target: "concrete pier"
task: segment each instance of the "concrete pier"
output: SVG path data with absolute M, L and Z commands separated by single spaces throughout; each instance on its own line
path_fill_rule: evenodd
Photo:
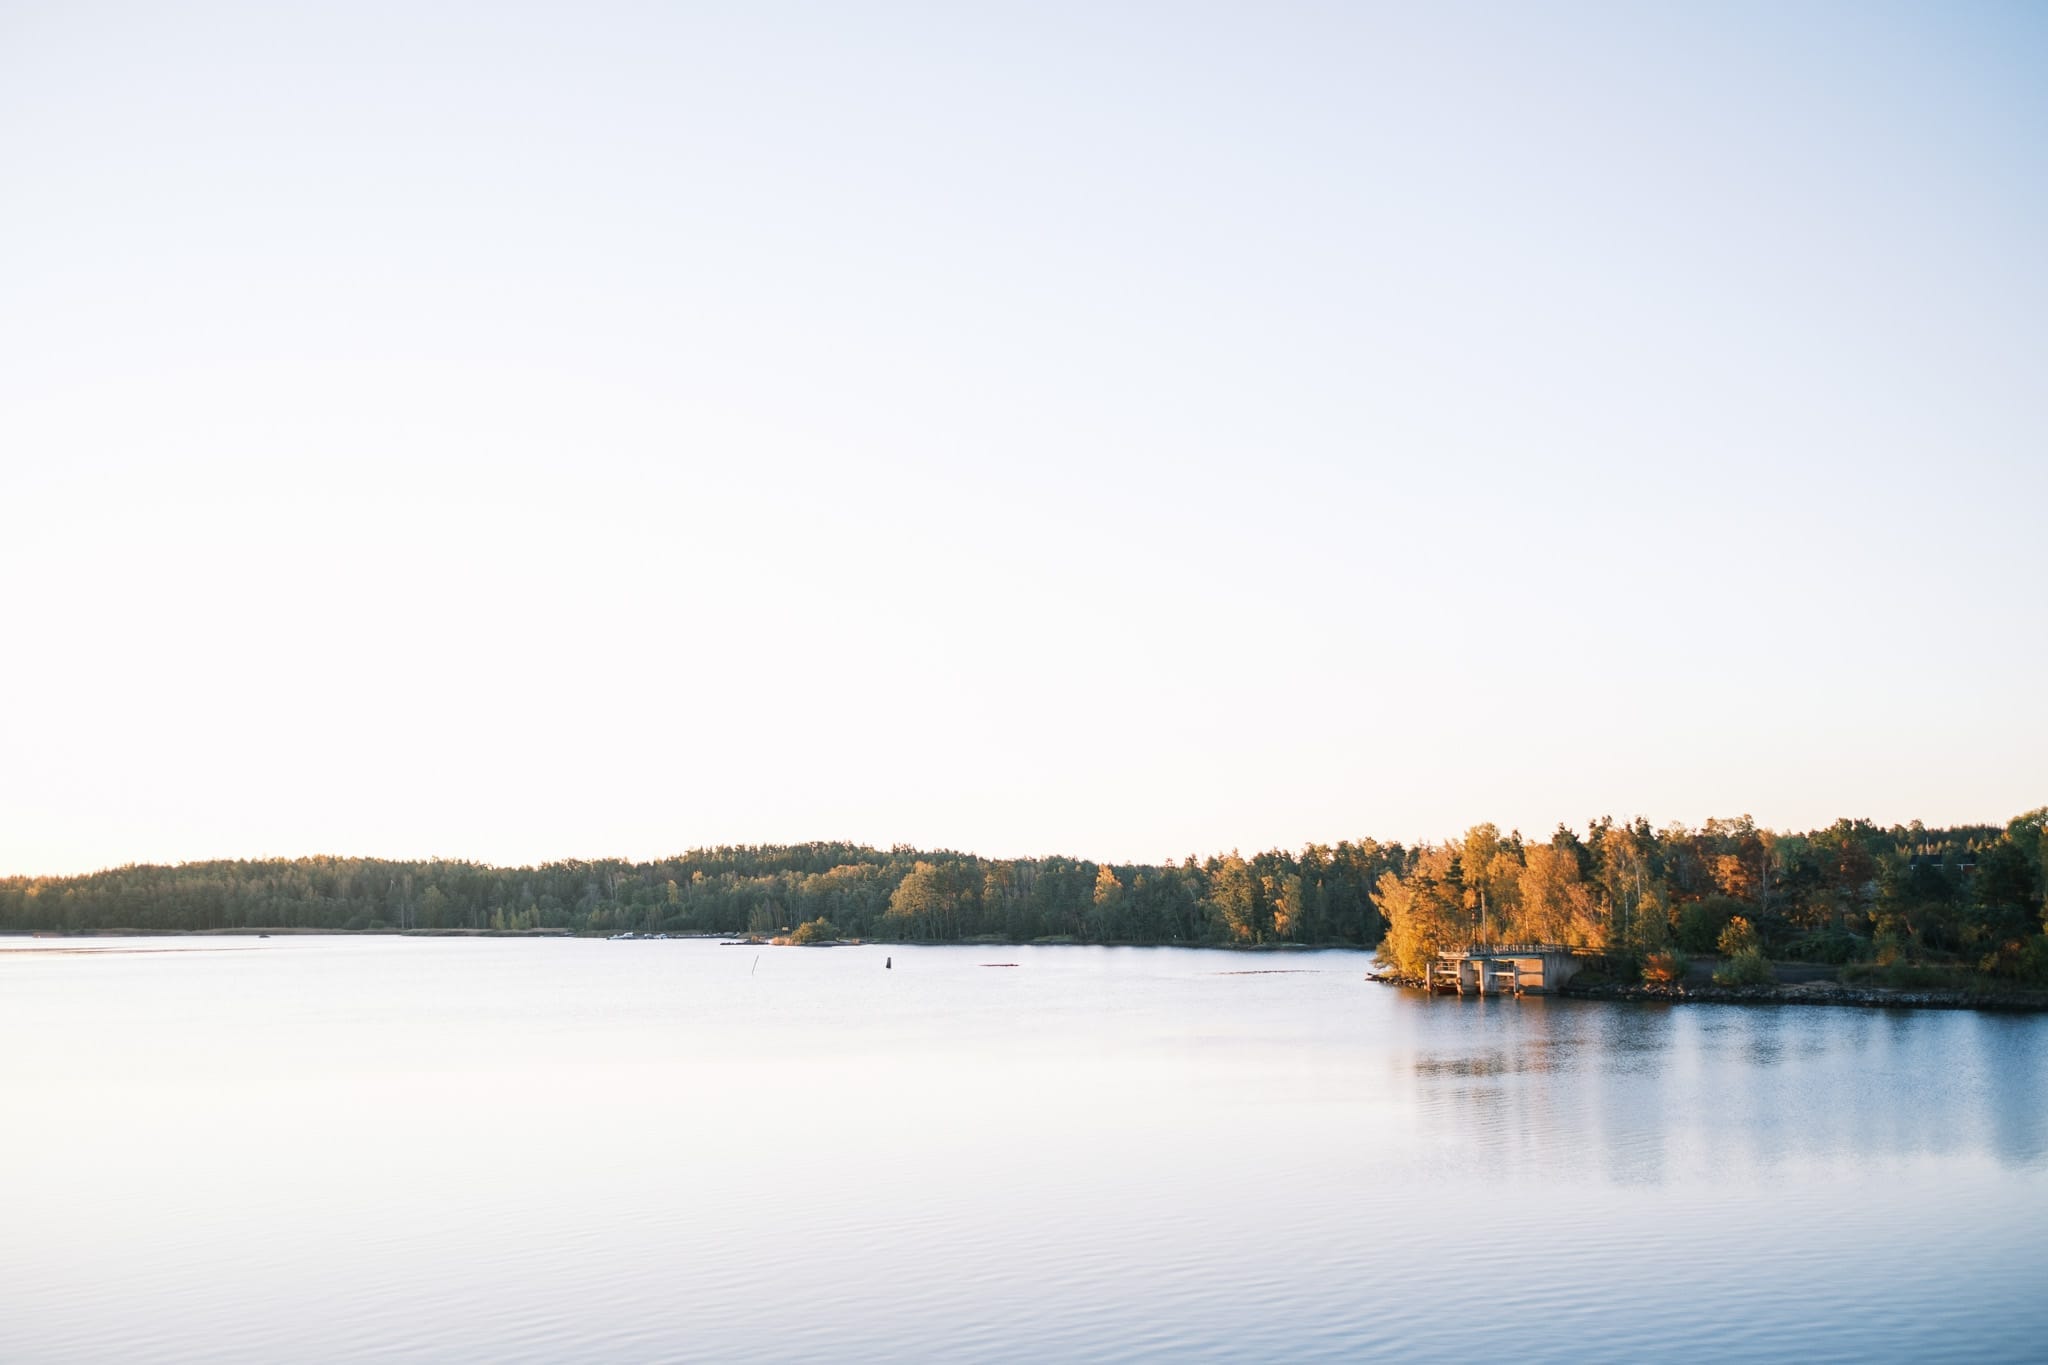
M 1556 992 L 1578 972 L 1581 964 L 1578 954 L 1567 946 L 1543 944 L 1511 944 L 1442 951 L 1426 968 L 1425 987 L 1432 992 L 1455 990 L 1460 996 L 1467 993 L 1515 995 Z

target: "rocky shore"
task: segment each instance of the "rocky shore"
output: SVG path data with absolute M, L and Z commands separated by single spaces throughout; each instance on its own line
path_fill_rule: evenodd
M 1905 989 L 1845 984 L 1831 979 L 1748 987 L 1720 986 L 1701 982 L 1648 985 L 1595 980 L 1569 983 L 1558 994 L 1570 998 L 1645 1002 L 1774 1005 L 1822 1005 L 1873 1008 L 1961 1009 L 2014 1012 L 2048 1012 L 2048 992 L 2002 989 Z M 1422 990 L 1423 980 L 1390 972 L 1372 972 L 1367 980 Z
M 1806 983 L 1740 987 L 1685 983 L 1656 985 L 1605 982 L 1567 985 L 1561 993 L 1572 998 L 1648 1001 L 1667 1003 L 1800 1004 L 1891 1008 L 1960 1009 L 2035 1012 L 2048 1011 L 2048 993 L 2014 990 L 1903 989 L 1847 985 L 1834 981 L 1814 981 Z

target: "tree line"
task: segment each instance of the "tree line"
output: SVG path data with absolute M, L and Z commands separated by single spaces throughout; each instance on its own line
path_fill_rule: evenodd
M 0 931 L 151 932 L 256 928 L 777 934 L 823 921 L 833 934 L 897 941 L 973 940 L 1375 946 L 1396 970 L 1414 975 L 1435 951 L 1468 944 L 1540 941 L 1594 948 L 1635 963 L 1664 953 L 1711 953 L 1731 931 L 1748 952 L 1830 963 L 1945 963 L 2008 978 L 2048 981 L 2048 938 L 2043 933 L 2045 807 L 1998 826 L 1889 826 L 1848 819 L 1808 833 L 1774 833 L 1743 817 L 1661 828 L 1603 818 L 1539 841 L 1483 823 L 1455 839 L 1412 846 L 1370 839 L 1157 864 L 1111 864 L 1061 857 L 1015 859 L 836 843 L 706 848 L 651 862 L 572 860 L 511 869 L 461 861 L 322 857 L 125 866 L 81 876 L 0 878 Z
M 1376 944 L 1385 928 L 1374 906 L 1373 886 L 1385 872 L 1406 866 L 1405 848 L 1368 841 L 1162 864 L 1109 864 L 1068 858 L 992 859 L 963 853 L 825 843 L 708 848 L 653 862 L 572 860 L 516 869 L 445 860 L 414 861 L 335 857 L 126 866 L 78 877 L 0 879 L 0 931 L 155 932 L 253 928 L 775 934 L 823 919 L 845 936 L 906 941 L 1073 939 L 1080 942 Z

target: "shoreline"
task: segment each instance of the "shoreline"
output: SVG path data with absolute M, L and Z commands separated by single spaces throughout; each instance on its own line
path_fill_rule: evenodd
M 1659 985 L 1594 982 L 1567 985 L 1553 994 L 1558 998 L 1647 1004 L 1794 1005 L 1886 1009 L 1970 1010 L 1997 1013 L 2048 1013 L 2048 992 L 1992 987 L 1983 990 L 1889 988 L 1821 980 L 1746 987 L 1678 983 Z M 613 940 L 609 934 L 577 934 L 561 927 L 512 930 L 472 929 L 347 929 L 276 926 L 200 929 L 63 931 L 49 930 L 0 932 L 0 943 L 10 939 L 35 941 L 140 938 L 240 937 L 519 938 Z M 1090 944 L 1063 937 L 1024 941 L 998 940 L 985 936 L 950 942 L 844 939 L 798 944 L 714 932 L 669 934 L 669 940 L 704 940 L 755 946 L 835 947 L 840 946 L 935 947 L 1064 946 L 1185 948 L 1245 953 L 1370 952 L 1357 944 L 1256 944 L 1114 941 Z M 1368 971 L 1365 981 L 1421 992 L 1422 980 L 1390 972 Z
M 359 929 L 294 926 L 250 926 L 195 929 L 0 930 L 0 941 L 14 939 L 33 940 L 119 938 L 338 936 L 342 937 L 540 938 L 619 941 L 620 934 L 598 931 L 577 932 L 563 927 L 510 930 L 461 928 Z M 985 936 L 946 940 L 845 938 L 779 946 L 835 946 L 966 947 L 1011 946 L 1150 947 L 1190 948 L 1253 953 L 1374 952 L 1374 947 L 1353 943 L 1235 943 L 1188 940 L 1082 940 L 1069 936 L 1050 936 L 1031 939 L 1011 939 Z M 630 941 L 714 941 L 770 946 L 775 938 L 738 931 L 668 932 L 661 935 L 638 933 Z
M 1990 986 L 1981 991 L 1965 989 L 1918 989 L 1847 985 L 1833 980 L 1801 983 L 1745 987 L 1677 984 L 1663 985 L 1600 983 L 1577 986 L 1567 984 L 1558 994 L 1568 998 L 1673 1004 L 1802 1005 L 1889 1009 L 1932 1009 L 2019 1013 L 2048 1012 L 2048 993 Z
M 1989 987 L 1983 990 L 1953 989 L 1918 989 L 1847 985 L 1834 980 L 1743 987 L 1696 984 L 1647 985 L 1604 982 L 1566 985 L 1554 993 L 1554 998 L 1664 1005 L 1689 1004 L 1769 1006 L 1813 1006 L 1883 1009 L 1971 1010 L 2000 1013 L 2048 1013 L 2048 992 Z M 1422 980 L 1390 973 L 1369 973 L 1367 981 L 1423 992 Z
M 629 939 L 617 933 L 550 928 L 510 930 L 458 928 L 358 929 L 293 926 L 192 929 L 0 930 L 0 945 L 13 940 L 30 941 L 206 937 L 479 938 L 529 938 L 601 942 L 708 941 L 732 946 L 829 947 L 858 946 L 911 948 L 920 947 L 1094 947 L 1194 949 L 1256 954 L 1288 954 L 1337 952 L 1372 953 L 1374 948 L 1354 943 L 1236 943 L 1189 940 L 1080 940 L 1068 935 L 1015 940 L 984 935 L 952 940 L 840 938 L 801 944 L 790 942 L 787 933 L 770 936 L 727 931 L 636 933 Z
M 194 929 L 137 929 L 119 928 L 69 931 L 61 930 L 20 930 L 0 931 L 0 940 L 15 939 L 49 940 L 54 939 L 213 937 L 265 937 L 312 936 L 360 937 L 567 938 L 580 936 L 565 928 L 542 928 L 513 930 L 454 928 L 412 929 L 354 929 L 296 926 L 253 926 Z M 605 937 L 593 933 L 581 937 Z

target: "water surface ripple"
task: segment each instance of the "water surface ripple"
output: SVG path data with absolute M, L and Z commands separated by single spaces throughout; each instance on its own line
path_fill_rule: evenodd
M 1674 1351 L 1705 1360 L 2039 1359 L 2048 1333 L 2048 1019 L 1951 1013 L 1424 999 L 1365 983 L 1360 953 L 1260 958 L 1195 950 L 1058 948 L 739 949 L 700 942 L 283 938 L 177 942 L 193 951 L 55 951 L 48 941 L 0 943 L 1 1360 L 14 1361 L 1353 1360 L 1373 1355 L 1630 1361 Z

